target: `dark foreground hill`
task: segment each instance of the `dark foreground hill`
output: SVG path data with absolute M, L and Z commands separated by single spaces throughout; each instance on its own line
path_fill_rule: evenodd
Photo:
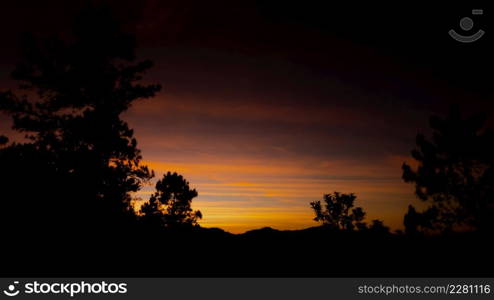
M 240 276 L 428 276 L 485 276 L 494 274 L 492 255 L 494 248 L 488 235 L 468 233 L 437 237 L 418 237 L 414 238 L 388 233 L 334 231 L 324 227 L 313 227 L 304 230 L 282 231 L 269 228 L 259 229 L 236 235 L 215 228 L 211 229 L 202 228 L 181 232 L 141 232 L 126 239 L 93 240 L 89 237 L 82 237 L 75 243 L 67 244 L 62 240 L 55 244 L 33 244 L 26 238 L 23 245 L 10 245 L 2 259 L 2 275 L 37 276 Z

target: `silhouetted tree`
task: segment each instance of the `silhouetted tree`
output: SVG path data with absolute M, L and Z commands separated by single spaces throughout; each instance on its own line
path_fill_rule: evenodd
M 2 229 L 12 235 L 37 236 L 36 232 L 43 232 L 45 238 L 54 237 L 68 239 L 78 242 L 82 233 L 86 236 L 118 239 L 117 232 L 125 233 L 124 224 L 131 222 L 134 217 L 130 204 L 132 193 L 138 191 L 143 183 L 152 177 L 153 173 L 140 163 L 141 157 L 133 131 L 120 117 L 135 100 L 153 97 L 161 86 L 139 84 L 143 73 L 152 66 L 150 61 L 135 62 L 135 38 L 122 32 L 107 8 L 89 8 L 83 11 L 76 21 L 71 36 L 63 39 L 55 37 L 41 40 L 26 35 L 23 40 L 23 59 L 12 72 L 12 77 L 20 82 L 19 90 L 0 93 L 0 110 L 13 118 L 13 129 L 25 134 L 27 141 L 14 143 L 0 150 L 0 187 L 2 191 Z M 69 234 L 57 234 L 57 232 L 69 232 Z
M 366 224 L 362 222 L 365 217 L 365 213 L 361 207 L 353 208 L 356 197 L 354 194 L 342 194 L 338 192 L 334 192 L 334 194 L 328 194 L 324 195 L 323 203 L 320 201 L 316 201 L 309 203 L 314 211 L 316 216 L 314 220 L 332 228 L 343 230 L 352 230 L 356 227 L 361 230 L 366 228 Z
M 417 148 L 412 151 L 412 156 L 418 163 L 418 167 L 415 171 L 407 163 L 403 164 L 403 178 L 406 182 L 415 183 L 415 192 L 419 199 L 430 203 L 430 211 L 418 218 L 414 209 L 410 210 L 406 222 L 409 226 L 409 231 L 413 231 L 415 220 L 427 217 L 433 217 L 432 226 L 428 223 L 424 225 L 424 219 L 418 223 L 423 227 L 433 227 L 437 230 L 451 230 L 459 226 L 480 229 L 492 228 L 494 212 L 494 152 L 494 135 L 492 130 L 485 128 L 485 115 L 477 115 L 464 119 L 461 115 L 458 107 L 454 106 L 447 117 L 443 119 L 436 116 L 431 118 L 430 125 L 433 130 L 432 139 L 428 141 L 422 133 L 416 137 Z
M 165 227 L 170 228 L 176 228 L 191 227 L 197 225 L 197 221 L 203 217 L 200 211 L 193 211 L 191 206 L 193 198 L 198 196 L 197 190 L 189 188 L 189 182 L 185 180 L 182 176 L 175 173 L 168 172 L 163 178 L 156 183 L 156 192 L 150 198 L 149 202 L 145 203 L 141 208 L 141 212 L 143 221 L 149 224 L 160 224 Z
M 415 236 L 420 235 L 424 233 L 432 232 L 435 228 L 434 223 L 437 219 L 438 211 L 436 207 L 431 207 L 423 212 L 417 212 L 415 208 L 411 205 L 409 205 L 407 214 L 404 217 L 404 221 L 405 233 L 410 236 Z
M 386 234 L 389 233 L 389 227 L 385 226 L 382 220 L 379 220 L 375 219 L 377 220 L 372 220 L 372 222 L 370 226 L 369 225 L 369 230 L 374 233 L 382 234 Z
M 8 143 L 9 140 L 8 139 L 6 136 L 0 135 L 0 146 L 2 146 Z

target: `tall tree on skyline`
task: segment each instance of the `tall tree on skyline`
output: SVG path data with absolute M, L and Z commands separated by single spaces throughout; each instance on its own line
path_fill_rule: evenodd
M 433 130 L 432 138 L 428 139 L 422 134 L 418 134 L 416 140 L 417 148 L 412 151 L 412 157 L 419 163 L 416 170 L 406 163 L 402 165 L 404 181 L 415 184 L 415 193 L 419 199 L 429 204 L 426 215 L 435 218 L 431 221 L 420 221 L 421 226 L 431 227 L 437 230 L 453 230 L 458 227 L 463 227 L 480 230 L 492 229 L 494 224 L 492 216 L 494 215 L 494 155 L 494 131 L 485 127 L 486 116 L 482 115 L 474 115 L 467 118 L 463 118 L 458 107 L 454 105 L 445 119 L 435 116 L 430 119 L 430 126 Z M 412 216 L 418 213 L 413 209 L 409 209 L 408 223 L 411 224 Z
M 71 36 L 62 38 L 56 37 L 40 40 L 28 35 L 23 38 L 23 58 L 12 73 L 12 78 L 19 82 L 19 88 L 14 91 L 8 91 L 0 93 L 0 111 L 12 116 L 14 130 L 25 134 L 27 141 L 19 141 L 0 149 L 0 187 L 3 192 L 3 222 L 10 223 L 9 230 L 24 232 L 57 232 L 70 231 L 76 238 L 79 231 L 85 234 L 104 235 L 110 232 L 124 231 L 124 224 L 133 218 L 133 211 L 130 207 L 131 195 L 154 175 L 147 167 L 141 164 L 141 156 L 133 131 L 120 116 L 137 100 L 153 97 L 160 89 L 159 85 L 146 85 L 139 83 L 144 72 L 153 65 L 150 61 L 135 62 L 135 38 L 121 31 L 117 22 L 106 7 L 86 7 L 75 21 Z

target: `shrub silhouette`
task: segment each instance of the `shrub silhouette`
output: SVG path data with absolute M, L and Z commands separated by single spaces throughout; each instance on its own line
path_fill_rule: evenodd
M 143 221 L 148 224 L 159 225 L 168 228 L 179 228 L 190 227 L 198 225 L 197 221 L 202 218 L 201 212 L 192 210 L 191 205 L 193 198 L 198 196 L 197 190 L 189 188 L 189 182 L 185 180 L 182 176 L 176 173 L 167 172 L 163 178 L 156 183 L 156 192 L 150 198 L 149 202 L 145 203 L 141 208 L 141 213 Z
M 411 205 L 409 205 L 407 213 L 404 217 L 404 221 L 405 233 L 410 236 L 415 236 L 420 235 L 426 233 L 433 232 L 435 228 L 434 225 L 435 220 L 437 219 L 438 211 L 436 207 L 431 207 L 423 212 L 417 212 L 415 208 Z
M 9 140 L 6 136 L 0 135 L 0 146 L 2 146 L 8 143 Z
M 413 232 L 417 226 L 444 231 L 454 230 L 460 227 L 474 229 L 492 229 L 493 225 L 492 217 L 494 212 L 494 155 L 494 133 L 490 130 L 485 128 L 485 115 L 475 115 L 465 119 L 461 115 L 458 107 L 453 105 L 448 116 L 443 119 L 435 116 L 430 119 L 430 126 L 433 130 L 432 139 L 428 141 L 423 134 L 418 134 L 416 140 L 417 148 L 412 151 L 412 156 L 418 163 L 418 167 L 415 171 L 406 163 L 402 165 L 404 181 L 415 184 L 415 192 L 419 199 L 430 204 L 430 208 L 419 217 L 414 209 L 410 209 L 405 222 L 409 232 Z
M 372 220 L 372 222 L 370 226 L 369 225 L 369 230 L 372 232 L 381 234 L 385 234 L 389 233 L 389 227 L 385 226 L 382 220 Z

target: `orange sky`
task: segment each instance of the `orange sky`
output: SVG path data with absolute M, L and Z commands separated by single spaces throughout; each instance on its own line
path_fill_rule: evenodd
M 223 158 L 211 158 L 198 163 L 155 161 L 145 161 L 149 166 L 156 171 L 159 177 L 166 171 L 175 171 L 184 175 L 199 192 L 199 196 L 193 203 L 194 208 L 202 210 L 204 217 L 200 224 L 206 227 L 220 227 L 228 231 L 237 233 L 252 229 L 268 226 L 279 229 L 298 229 L 315 225 L 312 212 L 309 206 L 310 201 L 321 199 L 323 194 L 334 191 L 353 192 L 359 197 L 356 205 L 365 207 L 369 220 L 377 218 L 385 220 L 387 224 L 395 228 L 401 227 L 402 217 L 406 209 L 407 201 L 413 201 L 413 188 L 400 181 L 400 157 L 392 157 L 388 160 L 354 168 L 353 175 L 345 175 L 346 166 L 344 162 L 331 163 L 327 162 L 312 162 L 306 158 L 296 161 L 233 161 Z M 150 191 L 144 191 L 140 196 L 146 200 Z M 396 179 L 390 179 L 393 175 Z
M 177 172 L 183 175 L 198 192 L 199 196 L 193 202 L 193 208 L 201 210 L 204 216 L 200 223 L 204 227 L 219 227 L 234 233 L 269 226 L 278 229 L 299 229 L 317 225 L 313 220 L 313 213 L 309 205 L 311 201 L 322 199 L 323 194 L 337 191 L 347 193 L 354 192 L 357 196 L 357 206 L 361 206 L 368 212 L 368 221 L 379 218 L 394 229 L 401 228 L 403 217 L 410 202 L 416 204 L 412 186 L 401 181 L 401 164 L 411 159 L 405 154 L 394 154 L 384 150 L 381 154 L 371 145 L 363 147 L 368 141 L 329 133 L 324 131 L 316 132 L 310 129 L 313 124 L 332 127 L 349 126 L 354 129 L 370 131 L 362 112 L 343 107 L 317 109 L 292 106 L 279 109 L 272 104 L 242 105 L 234 101 L 230 103 L 211 101 L 203 109 L 201 102 L 182 95 L 160 95 L 156 99 L 139 103 L 133 107 L 126 117 L 134 128 L 146 164 L 155 170 L 158 179 L 167 171 Z M 288 130 L 269 130 L 271 122 L 284 124 L 288 127 L 294 125 L 302 131 L 296 132 Z M 143 200 L 147 199 L 154 188 L 147 187 L 137 195 Z M 318 151 L 333 146 L 337 151 Z M 307 151 L 303 146 L 314 147 L 314 151 Z M 353 153 L 346 153 L 350 147 Z

